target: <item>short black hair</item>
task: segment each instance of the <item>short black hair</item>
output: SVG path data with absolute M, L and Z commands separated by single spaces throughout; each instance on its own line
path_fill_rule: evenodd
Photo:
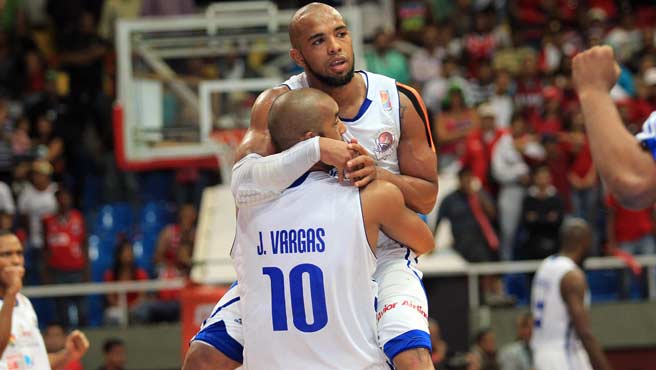
M 65 332 L 69 331 L 67 329 L 67 328 L 62 322 L 58 321 L 51 321 L 45 325 L 45 330 L 47 330 L 50 328 L 58 327 L 62 329 Z
M 109 338 L 104 341 L 103 346 L 103 353 L 106 354 L 110 352 L 115 348 L 117 347 L 124 346 L 124 342 L 121 339 L 117 338 Z

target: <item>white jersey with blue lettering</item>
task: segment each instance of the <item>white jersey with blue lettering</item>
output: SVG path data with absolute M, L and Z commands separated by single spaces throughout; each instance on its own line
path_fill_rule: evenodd
M 378 283 L 378 304 L 377 311 L 379 344 L 391 362 L 398 353 L 409 349 L 420 348 L 431 349 L 428 327 L 428 301 L 421 281 L 422 273 L 416 268 L 417 256 L 409 249 L 380 231 L 376 251 L 377 267 L 374 277 Z M 395 80 L 385 76 L 364 71 L 358 71 L 366 84 L 366 97 L 357 115 L 353 119 L 342 118 L 347 128 L 347 135 L 343 138 L 347 141 L 354 137 L 365 147 L 376 161 L 377 165 L 395 174 L 400 174 L 397 152 L 399 142 L 401 138 L 400 103 L 399 88 Z M 309 87 L 305 72 L 291 77 L 282 84 L 293 90 Z
M 240 209 L 237 219 L 237 231 L 232 257 L 238 278 L 243 331 L 243 367 L 248 370 L 291 369 L 366 369 L 379 370 L 388 369 L 383 355 L 377 346 L 375 308 L 375 282 L 371 279 L 377 264 L 366 237 L 358 188 L 338 184 L 337 180 L 323 172 L 310 172 L 296 182 L 277 199 L 257 206 Z
M 643 123 L 642 131 L 636 135 L 636 137 L 646 151 L 647 149 L 652 156 L 656 161 L 656 111 L 651 113 L 647 120 Z
M 560 255 L 553 255 L 544 260 L 537 271 L 533 282 L 531 303 L 534 325 L 531 344 L 534 354 L 534 359 L 537 370 L 563 369 L 580 370 L 587 370 L 591 368 L 588 356 L 576 332 L 561 293 L 561 282 L 566 273 L 580 269 L 570 258 Z M 588 307 L 590 299 L 587 291 L 584 304 Z
M 400 174 L 397 152 L 399 141 L 401 136 L 400 121 L 400 98 L 395 80 L 385 76 L 364 71 L 357 71 L 362 75 L 367 87 L 366 98 L 357 115 L 351 119 L 341 118 L 348 129 L 344 139 L 356 138 L 361 145 L 366 148 L 376 161 L 376 165 L 396 174 Z M 379 233 L 377 256 L 380 265 L 391 259 L 405 259 L 407 252 L 406 248 L 399 245 L 396 241 L 392 240 L 383 233 Z M 288 79 L 283 84 L 292 90 L 309 87 L 305 71 Z M 412 252 L 408 258 L 413 266 L 415 263 L 415 256 Z

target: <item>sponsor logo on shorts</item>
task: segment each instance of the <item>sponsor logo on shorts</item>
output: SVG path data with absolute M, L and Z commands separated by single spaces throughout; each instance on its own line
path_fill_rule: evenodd
M 424 318 L 428 318 L 428 315 L 424 309 L 421 305 L 408 300 L 404 300 L 401 302 L 397 302 L 384 305 L 381 310 L 377 312 L 377 318 L 378 322 L 387 312 L 400 307 L 406 307 L 414 310 L 421 314 Z

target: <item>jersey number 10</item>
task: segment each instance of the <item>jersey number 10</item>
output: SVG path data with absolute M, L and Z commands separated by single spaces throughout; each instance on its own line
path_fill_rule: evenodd
M 323 274 L 322 270 L 318 266 L 311 264 L 300 264 L 292 268 L 289 274 L 289 281 L 291 300 L 291 304 L 294 326 L 299 330 L 303 332 L 315 332 L 325 327 L 328 321 Z M 287 306 L 285 292 L 285 278 L 282 270 L 276 267 L 263 267 L 262 271 L 264 275 L 269 276 L 271 283 L 271 300 L 273 331 L 288 331 Z M 310 293 L 312 305 L 313 323 L 309 324 L 307 321 L 304 298 L 303 282 L 302 280 L 303 274 L 308 274 L 310 286 Z

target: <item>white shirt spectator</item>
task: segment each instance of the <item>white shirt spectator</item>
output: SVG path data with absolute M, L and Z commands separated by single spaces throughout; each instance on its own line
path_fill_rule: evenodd
M 410 60 L 410 67 L 412 79 L 422 85 L 432 79 L 441 77 L 442 59 L 446 56 L 446 51 L 441 48 L 437 48 L 431 53 L 422 48 L 413 53 Z
M 0 210 L 10 214 L 15 214 L 15 203 L 11 191 L 9 187 L 6 183 L 0 181 Z
M 26 215 L 28 219 L 30 231 L 29 236 L 29 246 L 35 248 L 42 248 L 44 243 L 42 232 L 42 220 L 44 216 L 56 212 L 57 206 L 55 195 L 57 188 L 57 184 L 50 184 L 46 190 L 42 191 L 38 191 L 32 184 L 28 184 L 18 197 L 18 209 L 19 213 Z
M 507 94 L 501 95 L 495 94 L 491 96 L 488 102 L 492 107 L 496 115 L 496 121 L 497 127 L 502 128 L 506 128 L 510 126 L 511 121 L 514 110 L 514 106 L 512 97 Z

